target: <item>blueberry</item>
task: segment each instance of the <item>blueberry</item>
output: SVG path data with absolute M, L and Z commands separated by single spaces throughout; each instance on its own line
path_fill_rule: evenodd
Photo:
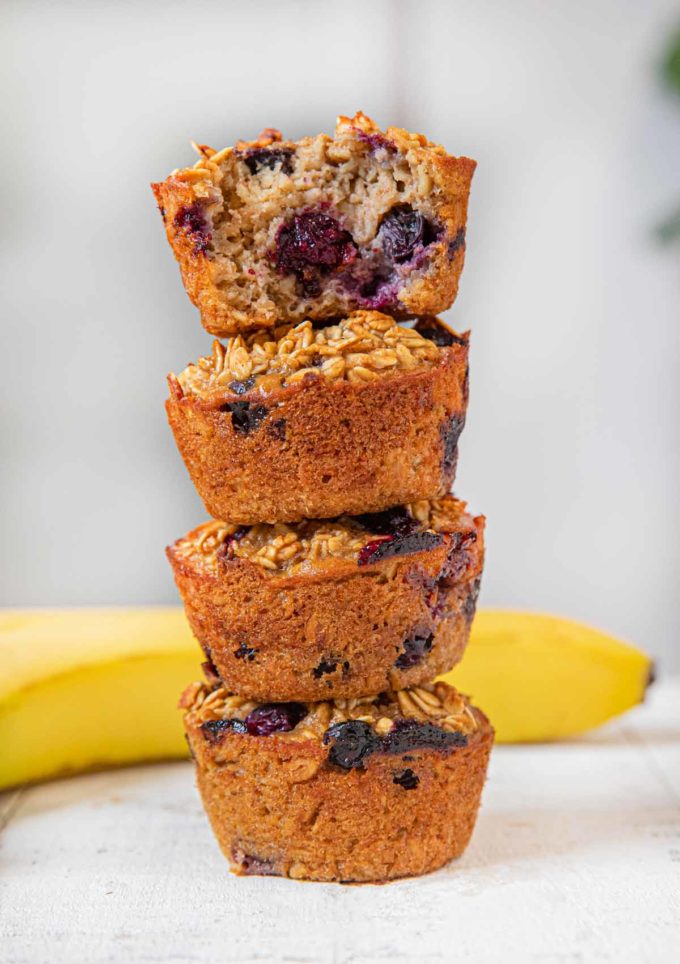
M 368 134 L 360 130 L 356 130 L 356 134 L 359 140 L 364 142 L 369 146 L 369 151 L 373 153 L 382 149 L 393 152 L 397 152 L 395 144 L 383 135 L 379 133 L 372 134 Z
M 361 768 L 366 757 L 380 749 L 381 743 L 380 739 L 370 725 L 362 721 L 355 720 L 331 725 L 324 735 L 323 740 L 325 745 L 332 743 L 328 756 L 330 762 L 344 769 Z
M 477 532 L 473 529 L 468 531 L 451 533 L 447 559 L 438 577 L 438 584 L 445 587 L 453 585 L 463 576 L 470 562 L 470 556 L 467 550 L 477 541 Z
M 465 424 L 465 415 L 455 415 L 446 419 L 442 424 L 440 431 L 443 447 L 442 472 L 447 479 L 452 479 L 455 473 L 457 463 L 458 451 L 458 441 Z
M 322 659 L 318 665 L 313 669 L 312 674 L 315 679 L 320 679 L 323 675 L 334 673 L 339 663 L 335 660 L 330 660 Z
M 431 749 L 445 752 L 458 747 L 463 747 L 467 745 L 468 739 L 466 735 L 457 731 L 452 732 L 444 730 L 431 723 L 424 723 L 414 719 L 397 719 L 392 729 L 382 740 L 382 751 L 391 754 L 399 754 L 418 749 Z
M 442 544 L 443 536 L 438 533 L 425 531 L 413 533 L 405 536 L 386 536 L 372 541 L 363 546 L 359 552 L 358 563 L 361 566 L 374 563 L 388 558 L 430 550 Z
M 200 202 L 194 202 L 193 205 L 181 207 L 174 216 L 173 223 L 176 229 L 182 230 L 192 237 L 195 253 L 205 253 L 209 246 L 212 236 L 205 214 L 203 206 Z
M 292 158 L 295 151 L 289 148 L 254 148 L 246 152 L 244 158 L 244 162 L 252 175 L 255 175 L 265 168 L 273 171 L 279 164 L 282 174 L 291 175 L 293 168 Z
M 292 217 L 279 228 L 275 242 L 274 261 L 277 270 L 280 274 L 293 273 L 307 293 L 313 296 L 320 292 L 320 277 L 342 266 L 350 264 L 356 257 L 356 247 L 349 232 L 343 229 L 336 219 L 320 211 L 307 211 Z
M 201 665 L 206 681 L 210 687 L 215 687 L 221 685 L 221 681 L 217 670 L 208 652 L 208 657 Z
M 381 535 L 404 536 L 413 532 L 419 528 L 420 524 L 403 506 L 397 506 L 380 512 L 363 514 L 356 517 L 356 521 L 360 523 L 363 527 L 372 533 Z
M 439 347 L 447 347 L 453 344 L 457 344 L 465 347 L 467 343 L 465 339 L 450 330 L 444 325 L 433 318 L 421 318 L 415 326 L 415 330 L 424 337 L 431 341 Z
M 449 258 L 453 259 L 456 254 L 460 249 L 465 247 L 465 241 L 466 235 L 465 228 L 460 228 L 453 239 L 449 242 L 447 247 Z
M 258 650 L 253 647 L 249 647 L 246 643 L 242 641 L 239 646 L 234 652 L 234 658 L 250 662 L 254 661 Z
M 394 664 L 397 669 L 407 669 L 419 664 L 432 649 L 434 634 L 431 633 L 427 635 L 413 634 L 404 640 L 403 647 L 403 652 L 399 655 Z
M 268 413 L 267 408 L 261 405 L 253 405 L 249 402 L 234 402 L 225 404 L 221 410 L 226 412 L 230 412 L 232 417 L 232 425 L 234 429 L 238 434 L 247 435 L 257 429 Z
M 282 418 L 271 421 L 268 425 L 266 431 L 267 435 L 271 438 L 280 441 L 285 441 L 286 435 L 286 420 Z
M 220 719 L 204 722 L 201 726 L 201 730 L 205 738 L 209 743 L 214 744 L 221 742 L 225 735 L 230 732 L 241 734 L 248 732 L 246 726 L 242 721 L 233 719 Z
M 394 775 L 393 779 L 393 783 L 401 786 L 406 790 L 411 790 L 416 788 L 419 784 L 419 777 L 409 768 L 408 768 Z
M 255 378 L 252 376 L 244 380 L 235 380 L 229 383 L 228 388 L 235 394 L 240 396 L 251 390 L 255 384 Z
M 263 704 L 257 707 L 246 717 L 245 724 L 248 734 L 256 736 L 267 736 L 275 732 L 284 732 L 292 730 L 307 714 L 307 707 L 303 704 L 290 702 L 288 703 L 275 703 Z
M 384 251 L 393 262 L 401 263 L 407 261 L 413 256 L 417 247 L 427 245 L 436 240 L 438 233 L 432 224 L 420 213 L 407 204 L 394 206 L 383 218 L 378 231 Z
M 477 602 L 480 590 L 481 582 L 481 577 L 476 577 L 471 583 L 469 589 L 462 606 L 462 614 L 469 624 L 473 621 L 475 615 Z
M 225 561 L 233 559 L 234 555 L 234 544 L 242 539 L 249 530 L 250 526 L 240 526 L 231 534 L 226 536 L 222 544 L 217 552 L 217 558 Z
M 276 864 L 273 860 L 264 858 L 245 852 L 235 845 L 232 849 L 232 858 L 239 868 L 242 873 L 246 875 L 255 875 L 282 876 Z

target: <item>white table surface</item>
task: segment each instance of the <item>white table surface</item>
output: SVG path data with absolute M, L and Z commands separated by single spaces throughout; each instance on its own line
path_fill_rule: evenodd
M 142 767 L 79 777 L 0 796 L 0 960 L 5 964 L 77 964 L 81 962 L 344 962 L 425 961 L 656 962 L 680 961 L 680 680 L 654 687 L 646 705 L 588 737 L 558 745 L 495 748 L 476 833 L 464 858 L 433 875 L 379 887 L 307 884 L 275 878 L 234 878 L 228 872 L 203 815 L 188 762 Z

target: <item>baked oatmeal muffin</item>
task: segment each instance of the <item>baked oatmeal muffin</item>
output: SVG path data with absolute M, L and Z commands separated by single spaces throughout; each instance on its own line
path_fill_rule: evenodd
M 450 669 L 463 655 L 475 610 L 483 563 L 483 517 L 471 518 L 463 503 L 450 496 L 440 501 L 425 501 L 361 517 L 248 527 L 213 522 L 199 527 L 167 550 L 192 631 L 227 688 L 249 698 L 273 700 L 345 698 L 418 684 Z
M 436 314 L 453 304 L 463 266 L 468 196 L 475 162 L 465 157 L 453 157 L 421 136 L 395 127 L 383 132 L 360 112 L 354 118 L 339 117 L 334 138 L 321 134 L 296 141 L 283 140 L 278 130 L 266 129 L 255 142 L 242 142 L 218 152 L 206 146 L 195 145 L 200 157 L 193 167 L 173 172 L 164 182 L 152 185 L 188 294 L 201 313 L 202 324 L 212 334 L 229 335 L 309 319 L 340 317 L 358 309 L 379 309 L 398 317 Z
M 165 406 L 176 442 L 196 488 L 211 516 L 242 524 L 295 521 L 377 511 L 393 505 L 438 496 L 450 490 L 455 473 L 458 439 L 464 425 L 468 395 L 468 335 L 458 336 L 436 319 L 424 319 L 416 329 L 400 326 L 379 312 L 358 312 L 345 319 L 316 330 L 308 320 L 290 330 L 234 338 L 214 344 L 213 353 L 169 378 L 170 396 Z
M 198 786 L 215 835 L 234 872 L 241 874 L 278 875 L 301 879 L 327 881 L 380 881 L 430 872 L 463 853 L 474 827 L 494 733 L 486 717 L 448 684 L 439 683 L 355 699 L 320 702 L 257 703 L 196 682 L 185 691 L 181 701 L 189 744 L 196 762 Z

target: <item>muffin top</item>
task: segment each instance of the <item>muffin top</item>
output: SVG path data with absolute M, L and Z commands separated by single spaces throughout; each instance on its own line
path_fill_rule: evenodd
M 318 328 L 308 319 L 292 328 L 283 327 L 246 336 L 239 335 L 222 342 L 214 340 L 212 354 L 201 358 L 176 376 L 185 396 L 203 399 L 228 396 L 263 395 L 284 387 L 322 378 L 335 382 L 344 381 L 363 383 L 405 372 L 422 370 L 437 364 L 444 348 L 453 343 L 466 344 L 465 339 L 453 333 L 438 320 L 430 319 L 414 329 L 399 325 L 392 318 L 377 311 L 358 311 L 341 320 Z
M 279 523 L 242 526 L 215 521 L 204 524 L 176 543 L 172 551 L 181 558 L 217 573 L 221 565 L 239 559 L 253 563 L 271 575 L 293 575 L 321 570 L 325 565 L 341 560 L 362 567 L 388 559 L 428 550 L 443 544 L 446 534 L 459 533 L 461 549 L 476 539 L 475 522 L 467 512 L 465 503 L 450 495 L 438 500 L 425 500 L 377 513 L 326 520 L 308 520 L 294 524 Z
M 441 681 L 410 688 L 352 699 L 340 699 L 317 702 L 259 703 L 230 693 L 218 682 L 212 688 L 202 683 L 191 684 L 184 692 L 179 706 L 186 710 L 187 723 L 199 727 L 207 743 L 218 744 L 229 733 L 266 737 L 273 735 L 280 739 L 296 742 L 310 740 L 330 747 L 329 758 L 331 762 L 350 768 L 359 764 L 365 755 L 376 752 L 397 753 L 420 749 L 449 750 L 466 745 L 470 736 L 480 729 L 482 719 L 466 698 L 451 686 Z

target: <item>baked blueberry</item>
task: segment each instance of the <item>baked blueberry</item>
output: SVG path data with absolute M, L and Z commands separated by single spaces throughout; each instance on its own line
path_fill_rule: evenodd
M 399 655 L 394 664 L 397 669 L 408 669 L 420 663 L 431 650 L 434 639 L 434 633 L 424 635 L 415 633 L 406 638 L 403 645 L 403 652 Z
M 371 726 L 363 721 L 354 720 L 347 722 L 333 724 L 325 733 L 323 739 L 325 745 L 331 744 L 328 756 L 330 762 L 345 769 L 361 768 L 366 757 L 380 749 L 381 741 Z
M 252 175 L 256 175 L 263 169 L 275 170 L 279 166 L 282 173 L 289 175 L 293 172 L 293 150 L 288 148 L 255 148 L 248 151 L 244 157 L 244 162 Z
M 356 257 L 356 247 L 349 232 L 343 229 L 335 218 L 321 211 L 305 211 L 292 217 L 279 228 L 275 241 L 274 261 L 279 274 L 293 273 L 310 291 L 319 287 L 319 276 L 351 263 Z
M 396 774 L 393 778 L 393 783 L 401 786 L 406 790 L 415 789 L 419 784 L 419 778 L 412 769 L 408 768 Z
M 299 703 L 291 702 L 287 703 L 277 703 L 263 704 L 257 707 L 246 717 L 245 726 L 249 735 L 266 736 L 276 732 L 285 732 L 294 729 L 307 713 L 306 707 Z
M 436 240 L 438 233 L 434 226 L 425 218 L 423 214 L 413 209 L 409 204 L 394 206 L 383 218 L 378 232 L 384 251 L 393 262 L 401 263 L 411 259 L 419 246 L 426 246 Z
M 206 740 L 211 744 L 219 743 L 228 732 L 237 733 L 247 733 L 246 725 L 242 721 L 233 719 L 219 719 L 207 721 L 201 725 L 201 729 Z

